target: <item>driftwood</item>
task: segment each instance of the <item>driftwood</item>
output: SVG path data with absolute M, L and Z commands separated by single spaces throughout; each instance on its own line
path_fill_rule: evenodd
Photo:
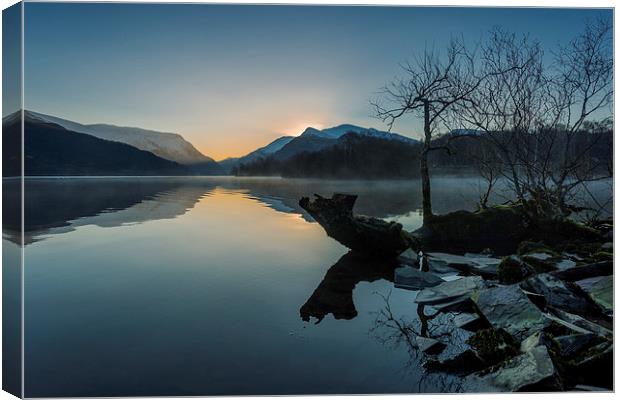
M 401 224 L 394 222 L 387 222 L 377 218 L 353 215 L 353 209 L 357 195 L 335 194 L 329 199 L 315 194 L 316 199 L 312 201 L 307 197 L 303 197 L 299 202 L 300 206 L 310 214 L 325 230 L 330 237 L 352 250 L 370 255 L 395 257 L 416 243 L 415 240 L 408 232 L 404 231 Z
M 595 263 L 571 268 L 569 269 L 551 272 L 550 274 L 565 281 L 573 282 L 588 278 L 612 275 L 613 273 L 613 263 L 610 261 L 604 261 Z

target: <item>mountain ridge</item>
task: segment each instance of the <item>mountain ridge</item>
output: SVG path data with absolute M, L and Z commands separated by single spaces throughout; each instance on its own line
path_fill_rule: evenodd
M 25 109 L 24 114 L 38 120 L 57 124 L 70 131 L 87 134 L 101 139 L 124 143 L 142 150 L 148 151 L 162 158 L 192 167 L 205 167 L 213 163 L 213 169 L 217 170 L 215 160 L 203 154 L 198 150 L 180 134 L 168 132 L 163 132 L 134 127 L 119 126 L 107 123 L 83 124 L 73 121 Z
M 128 144 L 101 139 L 91 135 L 68 130 L 60 125 L 34 118 L 29 114 L 25 114 L 23 142 L 25 175 L 29 176 L 90 175 L 94 176 L 113 175 L 188 175 L 189 171 L 186 166 L 160 157 L 150 152 L 138 149 Z M 3 176 L 21 176 L 22 130 L 21 117 L 17 118 L 3 118 Z

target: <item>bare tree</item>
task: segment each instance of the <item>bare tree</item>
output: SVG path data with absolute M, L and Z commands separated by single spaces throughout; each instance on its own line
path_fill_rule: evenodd
M 592 135 L 586 128 L 588 120 L 599 116 L 611 104 L 613 96 L 612 71 L 613 62 L 610 46 L 610 25 L 603 20 L 587 24 L 583 33 L 556 52 L 552 66 L 545 67 L 541 45 L 526 36 L 520 37 L 499 29 L 493 30 L 481 50 L 480 69 L 484 79 L 468 97 L 466 101 L 459 102 L 451 109 L 465 125 L 484 131 L 483 137 L 494 145 L 501 159 L 500 174 L 510 182 L 518 199 L 531 207 L 527 212 L 547 218 L 566 218 L 574 209 L 567 203 L 577 187 L 587 182 L 608 177 L 601 165 L 588 156 L 606 134 Z
M 452 40 L 447 48 L 445 56 L 441 57 L 436 51 L 427 49 L 412 62 L 407 63 L 401 66 L 404 73 L 404 78 L 395 80 L 384 87 L 379 100 L 372 102 L 376 112 L 376 116 L 386 123 L 391 130 L 397 120 L 410 114 L 423 118 L 424 134 L 424 143 L 421 151 L 420 164 L 420 170 L 422 185 L 422 197 L 423 219 L 425 223 L 432 217 L 431 187 L 428 160 L 428 156 L 431 151 L 442 149 L 447 150 L 445 146 L 436 147 L 432 145 L 433 136 L 438 126 L 445 122 L 449 111 L 452 106 L 468 97 L 475 89 L 480 80 L 475 78 L 473 58 L 472 54 L 468 52 L 462 40 Z

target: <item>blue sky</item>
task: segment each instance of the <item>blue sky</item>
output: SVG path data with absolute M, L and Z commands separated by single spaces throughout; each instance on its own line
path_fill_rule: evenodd
M 292 6 L 241 6 L 237 5 L 26 3 L 25 26 L 25 108 L 86 123 L 102 122 L 181 133 L 204 153 L 217 159 L 241 155 L 284 134 L 299 134 L 306 126 L 325 127 L 346 123 L 386 128 L 373 117 L 369 101 L 384 84 L 399 74 L 398 64 L 428 46 L 444 46 L 451 36 L 462 34 L 468 40 L 476 40 L 495 25 L 539 39 L 547 49 L 567 41 L 581 30 L 586 19 L 599 16 L 612 17 L 610 10 L 549 9 Z M 419 137 L 419 124 L 411 119 L 396 125 L 396 131 L 412 137 Z

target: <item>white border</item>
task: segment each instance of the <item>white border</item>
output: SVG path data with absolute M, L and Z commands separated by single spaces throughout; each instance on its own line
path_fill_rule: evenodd
M 135 3 L 174 3 L 245 4 L 303 4 L 326 5 L 354 5 L 389 6 L 425 6 L 496 7 L 527 7 L 542 8 L 546 7 L 569 8 L 614 8 L 614 20 L 615 22 L 615 2 L 608 0 L 591 0 L 587 1 L 579 0 L 524 0 L 520 1 L 508 0 L 501 1 L 495 0 L 442 0 L 438 1 L 426 0 L 370 0 L 314 0 L 310 2 L 301 0 L 290 0 L 284 1 L 272 0 L 268 1 L 252 0 L 246 0 L 242 2 L 206 1 L 199 2 L 195 1 L 156 0 L 146 1 L 142 0 L 124 1 L 115 0 L 105 1 L 87 1 L 63 1 L 67 2 L 120 3 L 126 2 Z M 543 395 L 549 399 L 573 400 L 593 396 L 598 399 L 612 398 L 615 394 L 586 392 L 578 393 L 563 392 Z M 428 399 L 452 394 L 435 395 L 417 394 L 415 395 L 387 395 L 367 396 L 379 399 L 405 400 L 413 396 L 420 399 Z M 475 396 L 480 399 L 487 400 L 500 396 L 510 396 L 516 399 L 538 396 L 538 394 L 521 394 L 508 393 L 504 394 L 461 394 L 461 396 Z M 25 102 L 24 95 L 24 81 L 25 77 L 23 72 L 24 54 L 24 16 L 22 3 L 22 47 L 21 51 L 22 65 L 21 84 L 22 96 L 21 100 L 23 111 Z M 24 382 L 23 369 L 23 353 L 24 304 L 23 300 L 24 258 L 24 249 L 22 245 L 22 269 L 21 273 L 22 289 L 22 395 Z M 2 10 L 17 2 L 12 0 L 0 0 Z M 0 392 L 0 400 L 15 399 L 12 395 L 5 392 Z M 263 399 L 266 397 L 237 397 L 233 396 L 226 399 Z M 619 141 L 614 140 L 614 155 L 620 154 L 618 150 L 620 146 Z M 617 216 L 618 199 L 614 197 L 614 220 Z M 346 399 L 354 396 L 330 396 L 330 399 Z M 317 400 L 325 396 L 302 396 L 307 399 Z M 24 207 L 22 198 L 22 240 L 24 236 L 23 228 Z M 615 39 L 617 31 L 614 23 L 614 53 L 616 53 L 616 43 Z M 613 114 L 617 115 L 618 105 L 615 101 Z M 159 399 L 162 397 L 140 397 L 144 399 Z M 614 287 L 618 287 L 618 276 L 614 280 Z M 618 92 L 618 83 L 614 81 L 615 91 Z M 173 399 L 184 399 L 187 397 L 167 397 Z M 618 357 L 617 351 L 614 358 L 614 367 Z M 43 2 L 43 0 L 27 0 L 31 2 Z M 280 396 L 286 398 L 293 398 L 299 396 Z M 617 295 L 614 299 L 617 307 Z M 614 318 L 614 331 L 616 327 L 616 322 Z M 614 373 L 617 379 L 617 368 Z M 22 172 L 24 160 L 22 157 Z M 22 178 L 22 192 L 24 183 Z

